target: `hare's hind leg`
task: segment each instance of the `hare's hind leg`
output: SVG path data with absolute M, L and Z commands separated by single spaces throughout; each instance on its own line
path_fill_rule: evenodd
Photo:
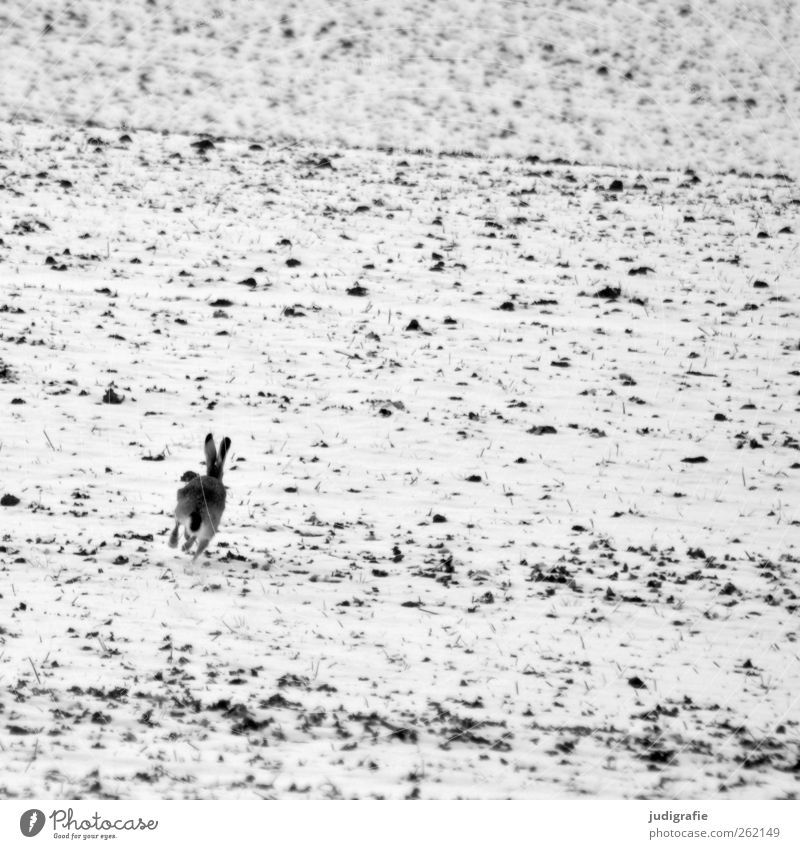
M 210 541 L 211 537 L 200 536 L 199 539 L 197 548 L 193 557 L 192 562 L 195 562 L 198 558 L 206 549 Z
M 178 543 L 178 537 L 180 524 L 177 520 L 168 541 L 168 545 L 172 548 L 176 547 Z

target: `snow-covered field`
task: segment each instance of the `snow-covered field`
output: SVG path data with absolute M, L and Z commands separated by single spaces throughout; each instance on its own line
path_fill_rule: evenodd
M 791 0 L 684 0 L 399 0 L 272 0 L 268 3 L 219 0 L 7 0 L 0 7 L 0 107 L 14 118 L 121 126 L 193 133 L 207 131 L 242 137 L 285 137 L 329 144 L 405 147 L 556 157 L 648 167 L 738 168 L 771 173 L 789 170 L 799 177 L 797 147 L 800 136 L 800 8 Z
M 774 1 L 763 14 L 767 35 L 750 26 L 748 86 L 758 103 L 691 103 L 684 83 L 660 86 L 669 68 L 706 44 L 711 58 L 690 67 L 698 85 L 722 89 L 735 68 L 713 27 L 738 35 L 734 4 L 702 4 L 685 15 L 664 3 L 616 4 L 615 11 L 701 21 L 651 74 L 670 116 L 695 134 L 664 148 L 636 126 L 650 121 L 615 77 L 614 97 L 599 90 L 628 33 L 600 20 L 601 3 L 551 5 L 534 37 L 584 57 L 560 67 L 575 112 L 568 112 L 540 54 L 534 91 L 551 111 L 513 107 L 513 81 L 533 76 L 478 25 L 482 15 L 533 28 L 534 9 L 528 4 L 452 4 L 426 19 L 421 2 L 386 12 L 387 43 L 416 45 L 406 78 L 418 89 L 419 124 L 388 84 L 404 66 L 379 38 L 381 24 L 357 19 L 356 5 L 304 4 L 274 12 L 259 30 L 250 4 L 214 5 L 64 4 L 43 36 L 45 3 L 4 5 L 2 60 L 18 82 L 0 93 L 7 120 L 0 125 L 0 456 L 0 796 L 25 798 L 500 797 L 796 798 L 800 768 L 798 315 L 798 187 L 792 179 L 794 76 L 779 99 L 771 83 L 792 54 L 775 46 L 797 40 L 790 6 Z M 233 439 L 226 477 L 229 504 L 219 533 L 199 563 L 166 547 L 176 490 L 185 471 L 202 471 L 204 436 Z M 440 81 L 439 46 L 483 81 L 483 66 L 501 69 L 490 83 Z M 328 77 L 310 59 L 327 44 L 318 27 L 336 18 Z M 376 76 L 373 98 L 347 94 L 359 70 Z M 663 55 L 642 23 L 636 49 Z M 341 56 L 369 44 L 373 68 Z M 246 42 L 224 61 L 237 26 Z M 595 134 L 594 115 L 619 137 Z M 516 134 L 496 135 L 513 114 Z M 471 113 L 462 93 L 479 89 Z M 453 96 L 438 109 L 436 87 Z

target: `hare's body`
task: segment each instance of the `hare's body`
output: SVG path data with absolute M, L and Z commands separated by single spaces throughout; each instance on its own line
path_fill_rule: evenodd
M 196 539 L 198 543 L 193 557 L 193 561 L 199 557 L 217 531 L 225 508 L 226 498 L 226 489 L 221 480 L 225 458 L 230 446 L 230 439 L 224 439 L 217 454 L 212 435 L 206 436 L 205 447 L 207 470 L 208 474 L 194 478 L 177 492 L 177 504 L 175 510 L 175 525 L 169 539 L 169 546 L 177 547 L 179 530 L 183 526 L 185 540 L 183 550 L 189 552 Z

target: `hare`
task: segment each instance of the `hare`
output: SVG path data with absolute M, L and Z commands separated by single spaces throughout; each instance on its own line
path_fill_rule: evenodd
M 183 524 L 185 539 L 183 550 L 189 552 L 196 539 L 198 543 L 192 561 L 196 561 L 217 531 L 226 504 L 226 489 L 222 482 L 224 462 L 232 441 L 227 436 L 223 439 L 218 452 L 210 432 L 205 438 L 205 450 L 207 474 L 193 478 L 177 492 L 177 504 L 175 510 L 175 525 L 169 539 L 169 546 L 175 548 L 178 543 L 179 528 Z

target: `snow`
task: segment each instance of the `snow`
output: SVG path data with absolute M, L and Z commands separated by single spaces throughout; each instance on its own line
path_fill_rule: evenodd
M 0 14 L 4 79 L 0 101 L 5 113 L 20 118 L 155 129 L 181 132 L 298 139 L 331 144 L 466 150 L 628 164 L 637 167 L 692 167 L 797 173 L 798 101 L 797 77 L 800 36 L 797 7 L 783 0 L 767 0 L 755 8 L 730 0 L 678 4 L 664 0 L 554 0 L 510 3 L 503 0 L 445 0 L 436 3 L 323 0 L 276 0 L 268 5 L 213 0 L 132 2 L 125 0 L 8 0 Z
M 8 3 L 2 21 L 10 70 L 26 82 L 1 92 L 13 120 L 0 125 L 4 203 L 0 211 L 0 389 L 3 471 L 0 537 L 0 793 L 6 797 L 119 798 L 397 797 L 444 798 L 794 798 L 798 787 L 798 416 L 797 189 L 788 152 L 797 132 L 772 88 L 786 64 L 791 40 L 790 7 L 769 4 L 740 61 L 759 103 L 748 111 L 719 99 L 736 70 L 728 52 L 746 23 L 732 3 L 692 9 L 688 28 L 671 5 L 617 5 L 601 26 L 600 5 L 500 6 L 493 28 L 479 24 L 492 5 L 406 5 L 382 25 L 374 6 L 306 4 L 260 24 L 254 7 L 107 4 L 53 6 L 51 35 L 32 26 L 47 7 Z M 226 513 L 202 563 L 167 547 L 176 490 L 185 471 L 201 472 L 207 432 L 232 438 Z M 663 102 L 636 112 L 619 78 L 609 95 L 593 65 L 633 66 L 657 87 L 685 56 L 696 56 L 698 82 L 718 99 L 692 105 L 682 84 L 661 87 Z M 508 44 L 538 71 L 528 84 L 550 107 L 516 135 L 498 138 L 523 73 L 493 39 L 505 26 Z M 665 150 L 651 135 L 657 107 L 692 129 L 692 138 Z M 577 57 L 554 70 L 519 43 L 536 19 L 538 37 Z M 617 31 L 630 15 L 688 40 L 672 53 L 641 30 Z M 430 51 L 454 56 L 455 84 Z M 403 81 L 417 101 L 386 95 Z M 260 111 L 267 77 L 277 102 Z M 477 92 L 476 113 L 466 111 L 463 92 Z M 498 77 L 476 87 L 494 60 Z M 366 66 L 341 54 L 362 49 Z M 354 67 L 373 77 L 362 91 Z M 318 27 L 336 17 L 330 37 Z

